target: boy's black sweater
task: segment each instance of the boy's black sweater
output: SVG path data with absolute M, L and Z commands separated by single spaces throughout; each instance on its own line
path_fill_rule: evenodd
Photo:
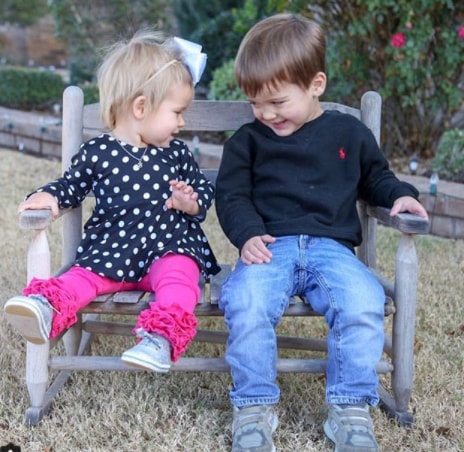
M 350 115 L 334 111 L 326 111 L 321 116 L 307 123 L 291 136 L 279 137 L 269 128 L 257 120 L 243 126 L 226 142 L 216 184 L 216 207 L 220 223 L 229 240 L 240 249 L 250 237 L 268 234 L 277 236 L 304 234 L 332 238 L 352 248 L 361 243 L 361 228 L 356 207 L 357 198 L 363 199 L 372 205 L 390 207 L 397 198 L 407 195 L 417 198 L 419 193 L 411 184 L 399 181 L 390 169 L 387 161 L 382 154 L 371 131 L 362 123 Z

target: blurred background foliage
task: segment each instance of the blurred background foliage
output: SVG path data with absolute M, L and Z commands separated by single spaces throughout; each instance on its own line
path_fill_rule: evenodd
M 370 89 L 380 91 L 384 100 L 382 146 L 387 157 L 416 155 L 427 160 L 437 156 L 445 132 L 462 129 L 464 125 L 464 2 L 459 0 L 315 0 L 311 2 L 298 0 L 158 0 L 2 0 L 0 8 L 0 23 L 30 24 L 46 13 L 53 15 L 58 37 L 66 43 L 69 59 L 70 83 L 86 85 L 94 102 L 96 93 L 89 88 L 94 81 L 94 73 L 100 57 L 100 49 L 120 38 L 130 36 L 138 28 L 148 26 L 201 43 L 208 56 L 207 68 L 196 95 L 216 99 L 238 99 L 243 97 L 236 85 L 233 72 L 233 60 L 241 39 L 250 27 L 259 20 L 274 13 L 286 11 L 301 14 L 322 24 L 326 31 L 328 44 L 327 59 L 328 86 L 324 99 L 357 105 L 363 92 Z M 464 149 L 453 149 L 453 154 L 464 154 Z

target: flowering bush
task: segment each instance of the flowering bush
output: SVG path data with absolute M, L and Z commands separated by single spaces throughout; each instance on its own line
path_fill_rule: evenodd
M 464 127 L 464 115 L 459 114 L 464 105 L 464 2 L 447 0 L 360 0 L 344 3 L 341 9 L 339 0 L 314 0 L 305 14 L 323 22 L 328 33 L 328 51 L 327 68 L 329 77 L 327 97 L 339 99 L 345 102 L 355 102 L 363 90 L 372 89 L 379 90 L 384 99 L 383 144 L 386 155 L 398 154 L 411 155 L 415 153 L 424 157 L 433 157 L 441 136 L 448 129 L 454 127 Z

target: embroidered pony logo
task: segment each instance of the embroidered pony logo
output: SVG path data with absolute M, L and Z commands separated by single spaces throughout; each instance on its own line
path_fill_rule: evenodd
M 342 147 L 341 147 L 338 152 L 339 156 L 340 159 L 344 160 L 346 157 L 346 153 L 344 148 Z

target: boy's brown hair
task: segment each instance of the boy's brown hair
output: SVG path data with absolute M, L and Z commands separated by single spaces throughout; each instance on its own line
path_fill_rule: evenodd
M 235 61 L 235 74 L 240 87 L 247 96 L 254 97 L 264 88 L 275 88 L 280 83 L 285 82 L 295 84 L 304 89 L 308 88 L 314 76 L 319 72 L 325 72 L 325 60 L 326 46 L 325 37 L 322 29 L 318 24 L 299 15 L 287 14 L 276 14 L 257 23 L 247 32 L 240 45 Z

